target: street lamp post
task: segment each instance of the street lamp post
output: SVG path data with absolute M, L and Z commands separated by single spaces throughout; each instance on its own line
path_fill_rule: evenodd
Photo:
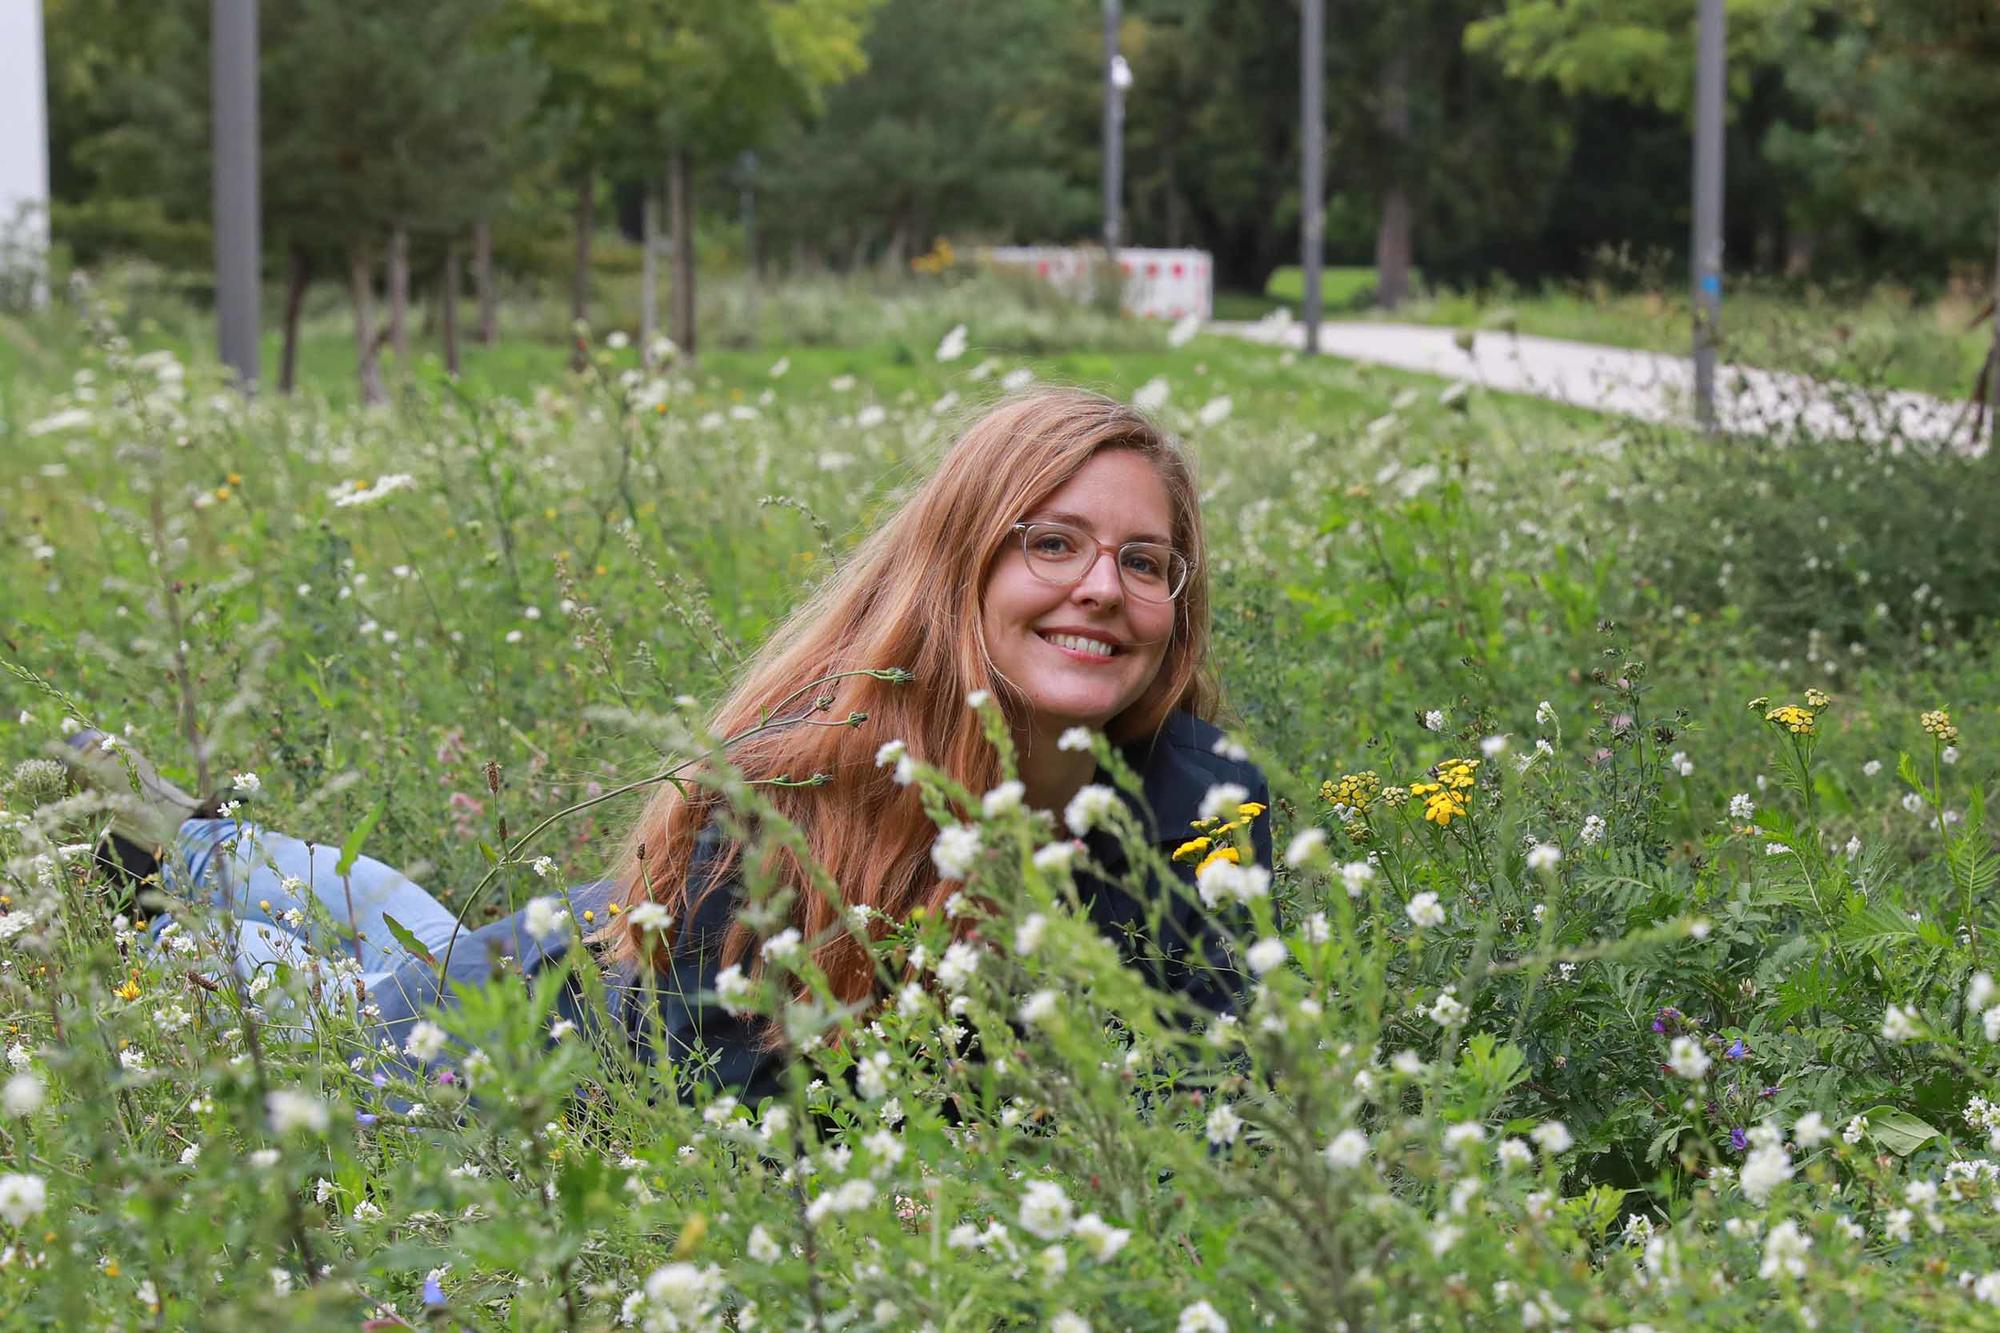
M 1324 131 L 1323 54 L 1324 39 L 1324 0 L 1302 0 L 1301 69 L 1301 156 L 1302 244 L 1304 350 L 1308 356 L 1318 354 L 1322 303 L 1322 277 L 1324 220 L 1323 179 Z
M 1120 0 L 1103 0 L 1104 98 L 1102 135 L 1103 139 L 1103 239 L 1110 256 L 1114 262 L 1121 239 L 1120 205 L 1122 192 L 1124 92 L 1131 82 L 1130 70 L 1119 50 Z
M 215 297 L 220 355 L 245 393 L 253 392 L 259 377 L 260 223 L 259 211 L 258 52 L 256 0 L 212 0 L 212 69 L 213 225 L 216 268 Z
M 1712 432 L 1718 427 L 1715 399 L 1716 350 L 1721 309 L 1723 248 L 1724 128 L 1726 85 L 1726 21 L 1723 0 L 1700 0 L 1697 24 L 1691 278 L 1693 293 L 1693 361 L 1696 416 L 1702 430 Z

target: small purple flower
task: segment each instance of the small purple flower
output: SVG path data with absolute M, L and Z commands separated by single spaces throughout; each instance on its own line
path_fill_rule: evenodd
M 448 1069 L 441 1071 L 438 1075 L 438 1082 L 442 1085 L 453 1085 L 456 1081 L 456 1075 L 453 1070 Z
M 377 1071 L 372 1077 L 372 1083 L 378 1088 L 382 1088 L 386 1087 L 389 1081 L 388 1077 L 385 1073 Z
M 364 1127 L 372 1126 L 378 1123 L 380 1116 L 374 1113 L 356 1111 L 355 1118 L 357 1125 Z
M 1768 1100 L 1774 1098 L 1779 1089 L 1775 1085 L 1763 1087 L 1759 1093 L 1760 1099 Z
M 440 1282 L 434 1274 L 426 1277 L 422 1291 L 422 1299 L 426 1307 L 437 1308 L 446 1305 L 446 1299 Z
M 1748 1056 L 1748 1048 L 1741 1038 L 1733 1040 L 1725 1052 L 1726 1059 L 1735 1060 L 1742 1060 Z
M 1748 1141 L 1746 1132 L 1742 1128 L 1731 1129 L 1730 1138 L 1731 1147 L 1734 1151 L 1741 1152 L 1747 1148 Z

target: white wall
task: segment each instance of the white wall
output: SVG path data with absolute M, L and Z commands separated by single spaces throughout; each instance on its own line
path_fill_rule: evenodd
M 15 270 L 31 261 L 39 271 L 39 258 L 47 246 L 48 153 L 41 0 L 0 0 L 0 270 Z M 0 272 L 0 285 L 12 286 L 19 272 Z M 44 282 L 35 282 L 38 297 L 45 297 Z

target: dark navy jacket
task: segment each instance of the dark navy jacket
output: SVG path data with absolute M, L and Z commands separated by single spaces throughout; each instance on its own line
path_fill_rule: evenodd
M 655 1017 L 677 1063 L 701 1052 L 711 1063 L 709 1077 L 751 1101 L 776 1090 L 779 1054 L 759 1050 L 755 1023 L 730 1016 L 712 997 L 723 943 L 734 914 L 739 883 L 733 875 L 711 884 L 695 901 L 669 964 L 649 987 L 629 971 L 607 975 L 610 1014 L 583 1014 L 581 996 L 573 990 L 559 1001 L 561 1012 L 580 1024 L 607 1021 L 630 1041 L 641 1058 L 650 1058 Z M 1190 827 L 1210 786 L 1234 782 L 1268 806 L 1268 786 L 1256 766 L 1215 753 L 1221 731 L 1189 714 L 1176 712 L 1154 736 L 1122 746 L 1122 754 L 1142 779 L 1144 806 L 1130 806 L 1164 854 L 1193 835 Z M 1170 895 L 1155 961 L 1147 969 L 1154 984 L 1186 995 L 1214 1013 L 1234 1010 L 1242 984 L 1241 972 L 1224 947 L 1224 933 L 1191 893 Z M 531 975 L 573 947 L 586 909 L 603 921 L 614 884 L 602 881 L 570 888 L 566 897 L 578 929 L 545 941 L 528 935 L 524 910 L 461 936 L 451 953 L 447 978 L 452 988 L 485 983 L 503 971 Z M 1079 872 L 1076 886 L 1093 922 L 1134 958 L 1155 910 L 1119 885 L 1129 865 L 1122 845 L 1101 829 L 1084 839 L 1088 854 L 1109 878 Z M 382 1010 L 383 1033 L 401 1050 L 411 1025 L 440 998 L 436 967 L 413 962 L 370 995 Z M 1268 813 L 1250 825 L 1257 862 L 1269 868 L 1273 857 Z M 724 846 L 711 825 L 697 845 L 692 876 L 707 881 L 702 868 Z M 1182 862 L 1174 870 L 1192 885 L 1193 865 Z

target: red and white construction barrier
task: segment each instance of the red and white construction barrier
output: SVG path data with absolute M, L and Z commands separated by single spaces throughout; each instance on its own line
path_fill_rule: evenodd
M 1150 249 L 1119 248 L 1118 263 L 1125 276 L 1122 305 L 1126 313 L 1177 320 L 1191 314 L 1206 320 L 1213 317 L 1213 268 L 1210 253 L 1191 249 Z M 1080 300 L 1091 296 L 1094 271 L 1104 258 L 1101 247 L 1011 246 L 991 247 L 981 252 L 987 261 L 997 265 L 1024 269 Z

